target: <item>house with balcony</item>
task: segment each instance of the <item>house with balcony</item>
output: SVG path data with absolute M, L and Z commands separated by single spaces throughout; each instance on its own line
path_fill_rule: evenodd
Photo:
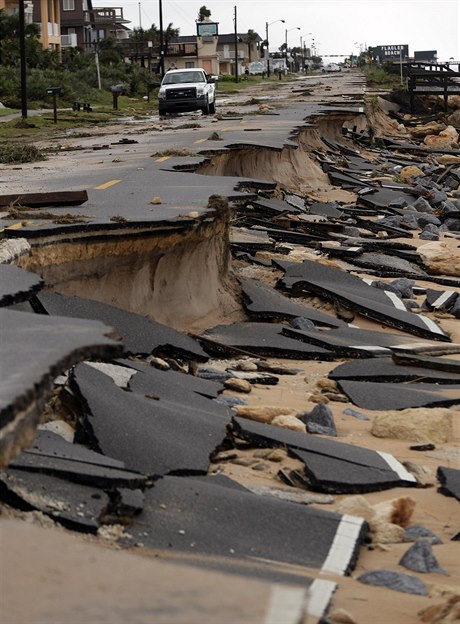
M 260 45 L 262 38 L 256 33 L 250 38 L 247 33 L 239 33 L 236 37 L 236 56 L 235 53 L 235 33 L 219 35 L 218 40 L 217 51 L 219 58 L 219 74 L 224 74 L 235 75 L 235 56 L 237 57 L 238 67 L 238 73 L 241 75 L 246 67 L 251 63 L 260 60 Z
M 38 22 L 42 19 L 43 11 L 42 5 L 48 3 L 55 3 L 59 11 L 60 19 L 60 29 L 59 46 L 63 48 L 76 47 L 90 51 L 96 43 L 109 37 L 113 37 L 120 40 L 127 39 L 129 35 L 129 30 L 125 24 L 131 23 L 123 18 L 123 7 L 92 7 L 92 0 L 42 0 L 34 5 L 34 21 Z
M 198 67 L 203 68 L 209 75 L 230 74 L 235 74 L 235 34 L 218 34 L 218 23 L 210 20 L 206 20 L 197 23 L 197 35 L 178 36 L 164 43 L 163 50 L 165 72 L 169 69 L 178 69 Z M 259 45 L 262 40 L 256 32 L 251 37 L 246 34 L 237 34 L 237 51 L 238 73 L 243 73 L 245 67 L 254 61 L 260 60 L 260 52 Z M 129 57 L 132 62 L 137 62 L 144 66 L 148 63 L 148 67 L 159 65 L 159 48 L 149 50 L 144 44 L 131 42 Z
M 25 0 L 24 6 L 25 8 L 25 19 L 26 23 L 36 22 L 40 27 L 40 41 L 44 49 L 60 50 L 60 11 L 59 0 L 35 0 L 35 2 Z M 18 0 L 0 0 L 0 9 L 4 9 L 7 14 L 12 15 L 19 12 L 19 4 Z

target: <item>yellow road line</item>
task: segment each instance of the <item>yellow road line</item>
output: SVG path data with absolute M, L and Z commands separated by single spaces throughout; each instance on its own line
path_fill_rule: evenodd
M 19 222 L 11 225 L 0 229 L 0 232 L 3 232 L 7 230 L 15 230 L 20 229 L 25 226 L 29 225 L 33 222 L 29 221 L 21 221 Z
M 96 187 L 95 186 L 95 190 L 104 190 L 122 181 L 119 179 L 115 179 L 110 181 L 109 181 Z
M 159 158 L 154 162 L 163 162 L 169 159 L 171 157 L 169 156 L 164 156 Z
M 201 138 L 203 139 L 199 139 L 194 142 L 194 144 L 199 144 L 204 142 L 208 139 L 206 138 Z

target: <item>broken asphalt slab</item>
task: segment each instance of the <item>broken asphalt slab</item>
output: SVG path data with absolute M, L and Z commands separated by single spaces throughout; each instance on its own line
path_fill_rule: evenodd
M 50 292 L 41 292 L 32 302 L 35 311 L 43 314 L 64 316 L 73 318 L 88 319 L 97 319 L 111 326 L 123 342 L 126 353 L 131 354 L 150 355 L 154 353 L 159 355 L 176 356 L 199 361 L 205 361 L 209 358 L 197 342 L 188 336 L 160 323 L 145 318 L 139 315 L 96 301 L 73 296 L 67 296 Z
M 267 356 L 306 360 L 330 360 L 335 358 L 335 353 L 319 346 L 310 345 L 288 337 L 282 334 L 283 326 L 278 324 L 266 323 L 247 322 L 218 326 L 205 332 L 203 336 L 207 350 L 219 354 L 226 353 L 226 347 L 235 347 L 248 353 Z M 211 339 L 214 344 L 209 343 L 206 339 Z
M 10 468 L 0 473 L 0 488 L 2 501 L 18 506 L 18 498 L 26 509 L 36 509 L 48 515 L 68 527 L 77 530 L 96 533 L 103 517 L 108 510 L 110 501 L 109 495 L 101 489 L 67 481 L 50 475 L 30 472 Z
M 9 464 L 9 468 L 26 471 L 52 475 L 64 479 L 96 487 L 108 489 L 116 487 L 132 488 L 145 487 L 146 477 L 141 474 L 127 470 L 122 462 L 90 450 L 80 445 L 69 443 L 58 435 L 48 431 L 38 431 L 36 439 L 31 446 L 17 457 Z
M 346 357 L 375 357 L 387 355 L 394 349 L 405 349 L 409 352 L 412 348 L 416 349 L 432 347 L 432 343 L 421 343 L 419 339 L 413 337 L 370 330 L 365 330 L 355 326 L 348 326 L 344 324 L 340 328 L 324 330 L 315 329 L 310 331 L 287 327 L 282 328 L 283 335 L 300 340 L 310 344 L 317 345 L 335 352 L 337 356 Z
M 446 496 L 450 496 L 454 497 L 460 502 L 460 470 L 452 468 L 440 466 L 437 471 L 437 477 L 441 484 L 439 491 Z
M 382 383 L 366 381 L 358 381 L 339 379 L 338 384 L 341 390 L 350 400 L 353 404 L 361 408 L 373 410 L 399 410 L 407 408 L 426 407 L 435 407 L 460 405 L 460 385 L 419 383 Z
M 24 270 L 14 265 L 6 264 L 0 264 L 0 306 L 7 306 L 28 300 L 44 286 L 44 282 L 38 275 Z
M 44 316 L 2 309 L 0 313 L 0 325 L 2 329 L 2 347 L 1 352 L 2 384 L 0 394 L 0 465 L 4 465 L 34 438 L 36 427 L 45 402 L 51 394 L 53 381 L 58 375 L 81 360 L 93 357 L 116 357 L 121 354 L 122 348 L 120 344 L 108 338 L 111 328 L 97 321 Z M 27 356 L 25 359 L 18 345 L 27 345 Z
M 374 360 L 371 367 L 368 362 L 362 360 L 348 361 L 340 364 L 332 371 L 328 375 L 330 379 L 339 380 L 369 381 L 386 382 L 402 382 L 407 381 L 430 382 L 438 384 L 460 384 L 460 364 L 458 373 L 441 371 L 414 365 L 399 365 L 394 362 L 392 358 L 382 357 Z
M 300 292 L 307 292 L 330 300 L 337 301 L 346 307 L 387 325 L 430 339 L 446 341 L 450 341 L 449 336 L 432 320 L 422 315 L 417 315 L 408 311 L 399 297 L 393 293 L 374 288 L 359 278 L 346 272 L 304 259 L 303 263 L 277 263 L 285 272 L 285 276 L 280 281 L 282 286 L 293 293 Z
M 415 486 L 417 480 L 392 455 L 315 436 L 288 430 L 236 417 L 232 419 L 232 430 L 235 435 L 256 446 L 287 447 L 290 453 L 304 462 L 306 476 L 311 490 L 329 493 L 353 493 L 375 491 L 404 486 L 409 487 Z
M 241 284 L 243 295 L 243 302 L 246 309 L 250 316 L 258 320 L 278 319 L 276 320 L 289 319 L 300 317 L 307 318 L 312 321 L 317 325 L 331 327 L 339 327 L 343 325 L 343 321 L 300 302 L 292 300 L 268 285 L 258 280 L 244 279 Z
M 223 485 L 212 476 L 199 479 L 191 477 L 165 477 L 155 482 L 154 487 L 146 492 L 146 506 L 138 518 L 139 524 L 130 528 L 130 533 L 149 547 L 235 558 L 256 558 L 313 568 L 319 568 L 324 572 L 347 574 L 353 569 L 366 528 L 365 522 L 360 518 L 340 515 L 289 502 L 281 501 L 269 496 L 260 496 L 233 486 Z
M 134 470 L 147 475 L 161 475 L 171 473 L 205 474 L 209 467 L 211 455 L 221 446 L 227 434 L 227 427 L 230 421 L 230 413 L 225 407 L 190 392 L 181 404 L 179 393 L 176 401 L 161 398 L 161 395 L 154 394 L 149 398 L 134 392 L 128 392 L 117 387 L 109 376 L 85 365 L 79 365 L 73 372 L 71 387 L 81 405 L 83 422 L 77 434 L 78 439 L 87 438 L 91 447 L 108 456 L 123 462 L 128 470 Z M 209 411 L 203 411 L 203 401 L 209 402 Z M 195 409 L 194 402 L 200 405 Z

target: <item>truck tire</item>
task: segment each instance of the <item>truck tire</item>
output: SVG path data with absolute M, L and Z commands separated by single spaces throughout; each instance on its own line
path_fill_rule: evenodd
M 166 107 L 160 105 L 159 108 L 159 116 L 166 116 L 167 112 L 167 111 Z
M 203 114 L 205 115 L 209 115 L 211 111 L 210 108 L 209 100 L 207 100 L 206 105 L 201 109 Z
M 215 114 L 216 110 L 215 101 L 213 101 L 213 102 L 209 104 L 209 108 L 210 114 Z

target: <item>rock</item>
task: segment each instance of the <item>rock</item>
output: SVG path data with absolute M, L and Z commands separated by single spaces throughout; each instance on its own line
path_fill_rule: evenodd
M 446 624 L 458 621 L 460 620 L 460 594 L 455 594 L 457 595 L 450 596 L 444 603 L 436 605 L 432 605 L 425 608 L 418 612 L 418 615 L 422 622 L 425 622 L 429 624 Z
M 414 203 L 409 206 L 409 208 L 411 208 L 418 212 L 423 213 L 432 213 L 433 209 L 428 201 L 422 197 L 419 197 Z
M 432 544 L 443 544 L 442 540 L 433 532 L 429 529 L 420 525 L 413 525 L 413 526 L 406 528 L 405 535 L 407 541 L 416 541 L 420 538 L 426 538 L 430 539 Z
M 205 379 L 216 381 L 223 383 L 232 376 L 228 372 L 210 368 L 200 368 L 198 374 L 199 377 Z
M 258 370 L 258 367 L 256 363 L 248 360 L 242 360 L 237 363 L 236 368 L 239 370 L 246 372 L 254 372 Z
M 421 240 L 425 240 L 438 241 L 440 236 L 440 233 L 439 228 L 432 224 L 427 224 L 424 228 L 422 232 L 420 233 L 419 237 Z
M 433 121 L 426 124 L 416 126 L 410 129 L 410 133 L 412 137 L 422 139 L 429 135 L 437 135 L 441 132 L 445 130 L 447 126 L 437 122 Z
M 285 460 L 286 458 L 286 453 L 287 452 L 282 449 L 272 449 L 266 457 L 266 459 L 275 463 L 279 463 Z
M 404 467 L 416 477 L 418 485 L 422 487 L 429 487 L 433 486 L 437 484 L 436 478 L 433 472 L 428 468 L 415 463 L 410 461 L 405 461 L 407 462 L 403 462 Z
M 254 407 L 252 406 L 234 406 L 238 416 L 259 422 L 271 424 L 275 417 L 283 415 L 292 415 L 292 410 L 288 408 L 261 406 Z
M 256 464 L 259 463 L 259 459 L 253 457 L 249 457 L 243 456 L 245 457 L 237 457 L 233 459 L 232 463 L 243 466 L 247 467 L 251 467 Z
M 165 371 L 170 369 L 170 366 L 168 362 L 161 358 L 153 356 L 152 356 L 150 357 L 149 357 L 147 361 L 148 361 L 150 365 L 158 369 L 163 370 Z
M 440 226 L 442 222 L 441 223 L 440 219 L 433 214 L 427 213 L 419 213 L 416 218 L 418 226 L 424 228 L 427 224 L 431 224 L 436 226 Z
M 255 372 L 249 372 L 237 370 L 227 369 L 227 372 L 231 373 L 233 379 L 245 380 L 251 384 L 270 385 L 276 385 L 279 381 L 278 377 L 262 372 L 257 371 Z
M 360 238 L 359 237 L 361 236 L 360 230 L 356 227 L 350 226 L 346 226 L 343 231 L 343 234 L 347 236 Z
M 316 328 L 315 324 L 309 319 L 304 317 L 296 317 L 290 320 L 290 325 L 294 328 L 305 331 L 309 331 L 317 329 Z
M 272 425 L 288 429 L 299 432 L 306 433 L 306 427 L 296 416 L 292 415 L 279 415 L 274 418 L 271 422 Z
M 460 109 L 456 109 L 447 119 L 448 123 L 456 129 L 459 130 L 460 128 Z
M 426 585 L 419 579 L 403 573 L 400 573 L 385 569 L 378 569 L 361 574 L 358 578 L 358 581 L 365 584 L 377 586 L 383 586 L 400 592 L 425 596 L 429 594 Z
M 408 496 L 404 496 L 384 501 L 373 505 L 376 518 L 404 528 L 409 525 L 416 505 L 415 500 Z
M 399 561 L 399 565 L 401 565 L 412 571 L 422 573 L 436 572 L 444 575 L 448 575 L 446 571 L 440 566 L 432 551 L 432 545 L 431 540 L 421 538 L 410 547 Z
M 428 451 L 435 450 L 436 446 L 433 444 L 430 443 L 426 444 L 417 444 L 409 446 L 410 450 L 420 451 L 425 452 L 423 451 Z
M 332 412 L 328 406 L 324 404 L 317 404 L 310 413 L 309 411 L 299 415 L 299 419 L 306 424 L 307 430 L 310 433 L 318 433 L 335 437 L 337 434 L 334 418 Z
M 272 373 L 276 375 L 295 375 L 302 371 L 298 369 L 289 368 L 281 364 L 272 364 L 268 362 L 264 361 L 257 361 L 257 369 L 265 372 Z
M 458 147 L 458 141 L 459 135 L 457 131 L 453 126 L 449 125 L 446 129 L 442 131 L 437 135 L 429 135 L 424 138 L 424 144 L 430 149 L 449 149 Z
M 352 408 L 347 408 L 343 410 L 343 414 L 345 415 L 349 415 L 358 419 L 367 421 L 370 420 L 368 416 Z
M 399 175 L 400 181 L 403 183 L 410 183 L 413 179 L 423 175 L 423 173 L 420 168 L 415 165 L 408 165 L 410 166 L 403 167 Z
M 309 396 L 309 402 L 321 404 L 322 403 L 326 404 L 329 403 L 329 399 L 324 395 L 315 393 Z
M 360 495 L 355 495 L 353 496 L 349 496 L 343 500 L 338 504 L 336 509 L 338 513 L 343 514 L 359 516 L 369 522 L 375 515 L 375 512 L 372 506 L 368 502 L 364 496 Z
M 413 289 L 415 282 L 414 280 L 406 278 L 399 278 L 389 283 L 393 286 L 397 291 L 399 295 L 403 298 L 409 298 L 409 299 L 413 297 Z
M 158 205 L 162 204 L 162 201 L 160 197 L 158 196 L 156 196 L 151 199 L 150 204 L 154 205 Z
M 446 443 L 453 439 L 453 420 L 452 411 L 447 408 L 409 408 L 404 410 L 393 410 L 381 412 L 374 417 L 371 432 L 375 437 L 406 440 L 416 442 Z
M 337 402 L 348 403 L 349 401 L 348 397 L 340 393 L 336 392 L 332 393 L 331 391 L 327 392 L 323 392 L 323 395 L 329 399 L 330 401 Z
M 328 615 L 330 621 L 339 624 L 357 624 L 357 620 L 347 611 L 341 608 L 337 608 Z
M 234 392 L 249 393 L 253 390 L 250 382 L 246 380 L 232 377 L 224 381 L 224 385 L 226 389 L 236 391 Z
M 405 533 L 403 528 L 395 524 L 377 519 L 373 519 L 369 521 L 370 534 L 373 544 L 388 544 L 401 543 L 405 541 Z
M 242 399 L 237 397 L 224 396 L 220 396 L 212 400 L 222 405 L 224 405 L 231 408 L 238 405 L 247 405 L 246 401 Z
M 440 241 L 425 244 L 419 247 L 417 251 L 424 265 L 428 268 L 431 273 L 454 276 L 460 276 L 460 255 L 458 252 L 458 242 L 454 244 L 450 241 Z
M 450 231 L 456 232 L 460 232 L 460 219 L 453 218 L 449 218 L 445 220 L 443 225 Z
M 316 386 L 322 389 L 337 389 L 337 382 L 334 380 L 326 378 L 321 378 L 316 382 Z

